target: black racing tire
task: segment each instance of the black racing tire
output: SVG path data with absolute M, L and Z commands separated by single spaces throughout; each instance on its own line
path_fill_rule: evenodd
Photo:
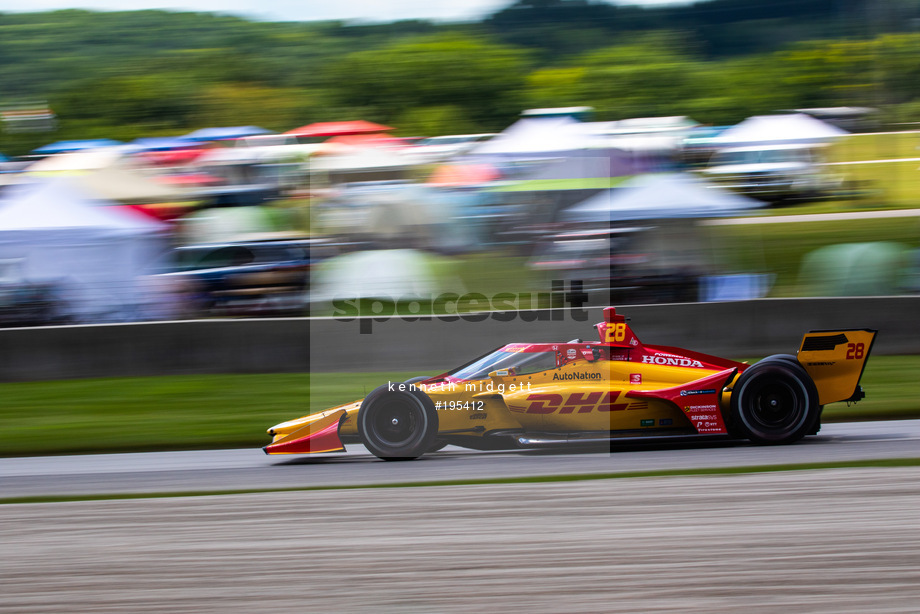
M 447 441 L 440 439 L 435 439 L 435 440 L 431 447 L 425 451 L 428 453 L 436 452 L 442 449 L 448 445 Z M 431 379 L 431 376 L 415 376 L 405 381 L 406 384 L 413 384 L 421 382 L 426 380 Z
M 732 432 L 759 444 L 781 444 L 794 442 L 811 433 L 820 414 L 817 391 L 809 375 L 797 362 L 791 362 L 781 354 L 756 363 L 743 372 L 734 386 L 731 399 L 731 416 Z
M 760 363 L 769 362 L 783 362 L 790 363 L 795 365 L 802 366 L 795 355 L 787 354 L 775 354 L 777 355 L 772 355 L 760 361 Z M 824 405 L 818 406 L 817 416 L 812 426 L 807 435 L 815 435 L 820 431 L 821 425 L 821 417 Z
M 760 364 L 774 362 L 784 362 L 793 364 L 801 366 L 796 356 L 789 354 L 777 354 L 766 357 L 756 364 Z
M 439 421 L 433 402 L 422 390 L 399 390 L 390 384 L 384 384 L 373 391 L 365 398 L 357 415 L 357 429 L 362 443 L 376 456 L 385 460 L 411 460 L 417 458 L 432 448 L 437 438 Z

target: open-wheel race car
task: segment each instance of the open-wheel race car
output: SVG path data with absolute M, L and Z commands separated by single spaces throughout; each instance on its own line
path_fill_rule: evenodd
M 796 355 L 773 355 L 751 365 L 678 348 L 643 344 L 615 308 L 604 309 L 604 321 L 596 325 L 598 342 L 511 343 L 441 375 L 383 384 L 360 400 L 277 425 L 268 430 L 274 441 L 263 449 L 269 454 L 344 452 L 346 443 L 363 443 L 372 454 L 387 460 L 412 459 L 450 444 L 481 450 L 525 448 L 657 438 L 713 437 L 747 439 L 760 444 L 791 443 L 819 430 L 823 405 L 840 401 L 855 402 L 865 397 L 859 382 L 877 331 L 866 329 L 812 331 L 805 334 Z

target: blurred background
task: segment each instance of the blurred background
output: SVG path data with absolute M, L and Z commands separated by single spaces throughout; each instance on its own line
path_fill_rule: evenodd
M 489 611 L 649 611 L 917 611 L 917 544 L 916 510 L 920 253 L 920 0 L 400 0 L 396 1 L 114 0 L 0 0 L 0 541 L 0 612 L 311 610 L 393 612 L 469 611 L 472 585 Z M 591 338 L 602 305 L 616 305 L 645 340 L 746 360 L 795 349 L 804 330 L 865 326 L 881 332 L 863 378 L 866 402 L 829 404 L 822 422 L 897 419 L 896 423 L 828 428 L 814 445 L 621 448 L 616 457 L 443 453 L 431 463 L 373 463 L 367 455 L 264 461 L 270 425 L 360 398 L 384 383 L 440 373 L 506 342 Z M 591 306 L 585 322 L 556 311 L 423 319 L 351 318 L 361 312 L 404 314 L 559 307 L 561 292 L 581 288 Z M 558 484 L 449 486 L 544 473 Z M 717 466 L 740 476 L 666 478 L 661 473 Z M 205 494 L 248 494 L 108 501 L 110 493 Z M 438 488 L 359 489 L 383 476 L 405 486 L 440 479 Z M 563 482 L 629 471 L 629 480 Z M 332 493 L 255 492 L 330 486 Z
M 920 152 L 919 5 L 907 0 L 806 1 L 790 4 L 716 0 L 687 5 L 624 5 L 568 0 L 518 1 L 460 20 L 275 21 L 213 13 L 152 10 L 116 12 L 76 10 L 0 15 L 0 327 L 218 317 L 334 315 L 336 299 L 401 302 L 448 293 L 515 294 L 518 308 L 544 306 L 538 294 L 579 282 L 595 305 L 741 300 L 762 297 L 899 295 L 920 291 Z M 464 301 L 459 308 L 498 308 Z

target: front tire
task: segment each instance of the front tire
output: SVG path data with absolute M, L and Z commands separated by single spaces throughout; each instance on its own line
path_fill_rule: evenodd
M 817 391 L 807 372 L 798 364 L 785 359 L 772 360 L 768 358 L 750 367 L 742 373 L 734 387 L 731 399 L 732 430 L 739 435 L 759 444 L 782 444 L 796 441 L 813 431 L 820 414 Z
M 391 390 L 389 385 L 385 384 L 372 391 L 364 400 L 358 413 L 358 432 L 362 442 L 374 455 L 385 460 L 409 460 L 419 457 L 434 446 L 438 431 L 438 415 L 430 398 L 420 390 Z

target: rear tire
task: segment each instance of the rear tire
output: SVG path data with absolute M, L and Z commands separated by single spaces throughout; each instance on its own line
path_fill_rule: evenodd
M 761 364 L 775 362 L 783 362 L 801 366 L 797 359 L 796 355 L 786 354 L 775 354 L 765 358 L 756 364 Z
M 743 372 L 733 389 L 731 400 L 732 431 L 759 444 L 778 444 L 794 442 L 812 432 L 820 414 L 817 391 L 807 372 L 796 362 L 792 362 L 785 355 L 768 358 L 753 365 Z
M 389 385 L 385 384 L 372 391 L 364 400 L 358 413 L 358 433 L 363 444 L 376 456 L 385 460 L 409 460 L 419 457 L 434 446 L 438 431 L 438 416 L 433 403 L 427 395 L 420 390 L 391 390 Z

